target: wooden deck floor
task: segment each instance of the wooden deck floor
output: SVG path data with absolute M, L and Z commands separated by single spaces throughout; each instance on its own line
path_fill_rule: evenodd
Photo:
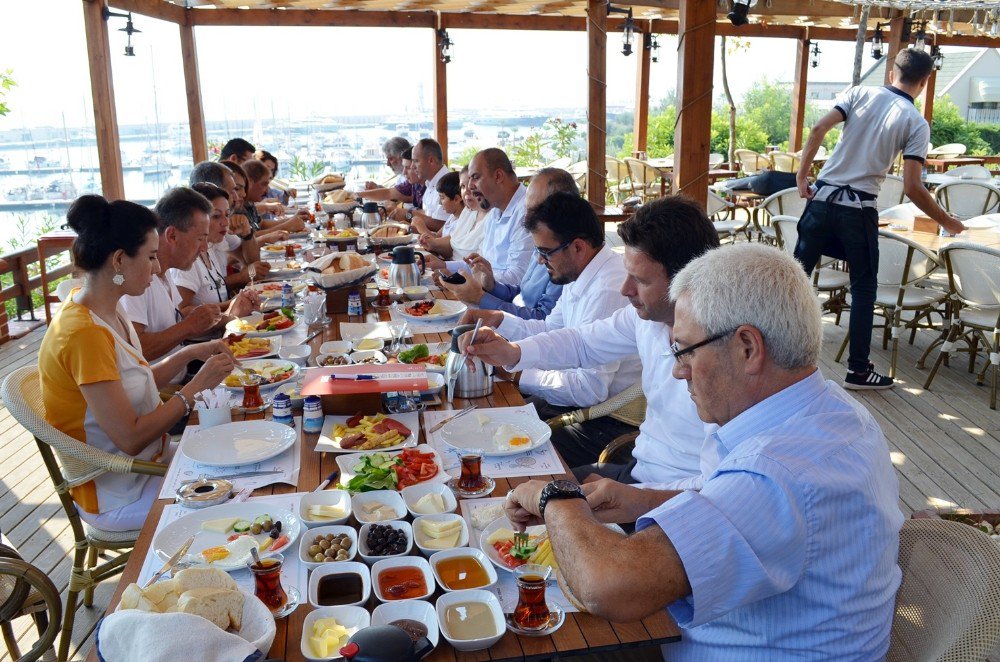
M 988 388 L 977 386 L 960 359 L 940 371 L 930 392 L 921 387 L 928 371 L 915 368 L 915 362 L 932 337 L 928 331 L 920 333 L 915 346 L 902 344 L 897 377 L 901 382 L 892 390 L 857 394 L 877 418 L 887 436 L 900 482 L 900 505 L 905 514 L 935 506 L 1000 507 L 1000 412 L 988 408 Z M 68 582 L 72 536 L 30 435 L 13 420 L 5 408 L 0 410 L 0 528 L 25 558 L 45 571 L 63 592 Z M 73 635 L 74 658 L 82 659 L 93 644 L 93 628 L 110 598 L 113 586 L 107 585 L 96 590 L 94 609 L 79 608 Z M 0 346 L 0 374 L 7 374 L 14 368 L 34 362 L 44 329 L 39 329 L 19 340 Z M 832 362 L 846 329 L 846 321 L 839 327 L 826 320 L 822 368 L 828 378 L 840 380 L 845 367 Z M 15 629 L 25 649 L 34 639 L 34 632 L 25 618 Z M 888 367 L 888 354 L 876 343 L 873 347 L 873 359 L 880 368 Z M 0 661 L 10 658 L 4 650 Z

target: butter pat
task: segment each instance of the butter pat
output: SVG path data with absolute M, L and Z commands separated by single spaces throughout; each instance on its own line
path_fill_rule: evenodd
M 366 350 L 378 350 L 382 348 L 383 342 L 377 339 L 368 338 L 359 341 L 356 346 L 356 349 L 361 351 Z

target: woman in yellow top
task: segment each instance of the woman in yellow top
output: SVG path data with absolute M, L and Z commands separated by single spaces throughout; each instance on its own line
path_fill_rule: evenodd
M 159 269 L 157 219 L 151 210 L 129 201 L 108 202 L 100 196 L 88 195 L 78 198 L 67 212 L 68 223 L 78 234 L 72 249 L 75 265 L 86 273 L 83 286 L 69 296 L 44 336 L 39 353 L 40 382 L 47 420 L 57 429 L 95 448 L 144 460 L 157 459 L 164 451 L 167 431 L 191 410 L 195 394 L 218 385 L 236 367 L 232 355 L 219 341 L 190 345 L 151 366 L 144 360 L 137 334 L 118 304 L 123 295 L 141 295 Z M 83 520 L 101 529 L 121 531 L 140 529 L 163 479 L 146 476 L 106 473 L 71 492 Z M 188 362 L 198 359 L 206 363 L 193 379 L 165 403 L 161 403 L 157 387 L 164 385 Z

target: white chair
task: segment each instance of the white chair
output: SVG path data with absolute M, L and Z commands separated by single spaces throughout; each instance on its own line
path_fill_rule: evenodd
M 735 205 L 710 189 L 706 206 L 706 214 L 713 222 L 721 240 L 728 239 L 734 242 L 737 234 L 744 233 L 749 241 L 749 230 L 750 222 L 749 218 L 742 220 L 735 219 Z
M 772 244 L 776 243 L 775 232 L 771 224 L 771 218 L 775 216 L 788 216 L 798 219 L 804 211 L 808 201 L 800 196 L 797 188 L 792 187 L 777 192 L 766 198 L 753 210 L 752 219 L 760 239 Z
M 898 563 L 902 571 L 902 581 L 896 595 L 889 650 L 886 659 L 890 662 L 967 662 L 994 659 L 1000 642 L 1000 569 L 1000 544 L 968 524 L 940 519 L 912 519 L 904 522 L 900 534 Z
M 909 201 L 905 194 L 904 189 L 903 178 L 897 175 L 887 175 L 882 183 L 876 202 L 877 209 L 880 211 L 905 203 Z
M 605 168 L 607 173 L 606 182 L 612 201 L 616 204 L 620 204 L 622 200 L 632 195 L 633 191 L 632 185 L 629 179 L 629 169 L 626 163 L 614 157 L 608 156 L 605 159 Z
M 936 148 L 929 150 L 927 154 L 927 158 L 943 159 L 960 157 L 966 153 L 967 148 L 964 144 L 954 143 L 940 146 Z
M 643 203 L 661 197 L 662 187 L 660 181 L 661 177 L 669 177 L 662 174 L 660 170 L 643 160 L 625 157 L 624 162 L 628 165 L 630 179 L 632 183 L 633 194 L 641 197 Z
M 908 203 L 899 204 L 880 211 L 878 216 L 880 220 L 886 220 L 893 224 L 904 225 L 912 229 L 914 221 L 916 216 L 922 212 L 912 203 Z
M 793 154 L 781 152 L 772 152 L 767 156 L 771 161 L 774 170 L 779 172 L 794 173 L 798 171 L 800 164 L 800 157 Z
M 710 170 L 716 168 L 724 162 L 726 158 L 724 155 L 717 153 L 709 153 L 709 161 L 708 165 Z
M 910 343 L 914 340 L 917 328 L 934 328 L 930 318 L 936 312 L 944 320 L 948 314 L 943 308 L 950 294 L 937 288 L 923 286 L 932 273 L 944 265 L 939 257 L 929 250 L 913 241 L 887 231 L 878 231 L 879 260 L 875 306 L 876 313 L 883 317 L 883 349 L 887 348 L 890 335 L 892 339 L 892 347 L 889 377 L 895 377 L 899 338 L 906 327 L 911 330 Z M 839 362 L 848 346 L 850 335 L 849 331 L 845 337 L 835 360 Z M 902 316 L 906 312 L 913 312 L 913 317 L 904 323 Z
M 771 168 L 771 163 L 767 157 L 749 149 L 737 149 L 734 153 L 735 158 L 740 163 L 741 168 L 745 175 L 751 175 L 763 170 Z
M 965 165 L 948 170 L 944 174 L 949 177 L 953 177 L 963 180 L 981 180 L 990 181 L 992 178 L 992 173 L 985 167 L 981 165 Z
M 956 181 L 941 185 L 935 190 L 935 197 L 938 203 L 946 210 L 954 214 L 961 220 L 996 212 L 1000 207 L 1000 189 L 989 183 L 977 181 Z
M 546 165 L 545 167 L 557 168 L 561 169 L 565 169 L 572 163 L 572 159 L 569 157 L 561 157 Z
M 848 273 L 831 267 L 837 261 L 830 257 L 822 256 L 817 264 L 812 270 L 812 285 L 817 292 L 825 294 L 827 298 L 823 305 L 824 309 L 834 313 L 836 317 L 836 324 L 839 325 L 842 312 L 849 307 L 846 302 L 846 298 L 850 284 L 850 277 Z M 798 238 L 797 226 L 798 218 L 789 216 L 777 215 L 770 219 L 775 232 L 778 246 L 793 256 Z
M 928 356 L 934 347 L 940 345 L 940 352 L 924 386 L 928 390 L 940 366 L 948 357 L 956 341 L 961 340 L 967 344 L 970 355 L 969 372 L 974 372 L 980 342 L 988 359 L 977 377 L 977 384 L 983 385 L 987 371 L 991 372 L 990 409 L 996 409 L 998 381 L 1000 377 L 1000 250 L 969 242 L 955 242 L 941 248 L 939 255 L 947 264 L 950 283 L 954 297 L 950 319 L 950 330 L 947 339 L 940 340 L 927 349 L 921 358 L 921 362 Z

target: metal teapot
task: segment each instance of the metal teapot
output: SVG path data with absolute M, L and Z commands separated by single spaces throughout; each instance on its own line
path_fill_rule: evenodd
M 360 224 L 369 234 L 369 238 L 372 230 L 382 224 L 384 216 L 384 207 L 380 207 L 376 202 L 363 202 Z
M 396 246 L 392 252 L 392 261 L 388 269 L 389 286 L 402 288 L 420 285 L 420 280 L 425 268 L 424 256 L 416 252 L 412 246 Z
M 464 324 L 453 329 L 451 347 L 446 358 L 445 373 L 445 381 L 448 391 L 448 401 L 452 402 L 455 397 L 464 399 L 484 397 L 492 393 L 493 388 L 492 367 L 484 364 L 480 358 L 464 356 L 459 349 L 459 339 L 461 335 L 474 329 L 475 324 Z

